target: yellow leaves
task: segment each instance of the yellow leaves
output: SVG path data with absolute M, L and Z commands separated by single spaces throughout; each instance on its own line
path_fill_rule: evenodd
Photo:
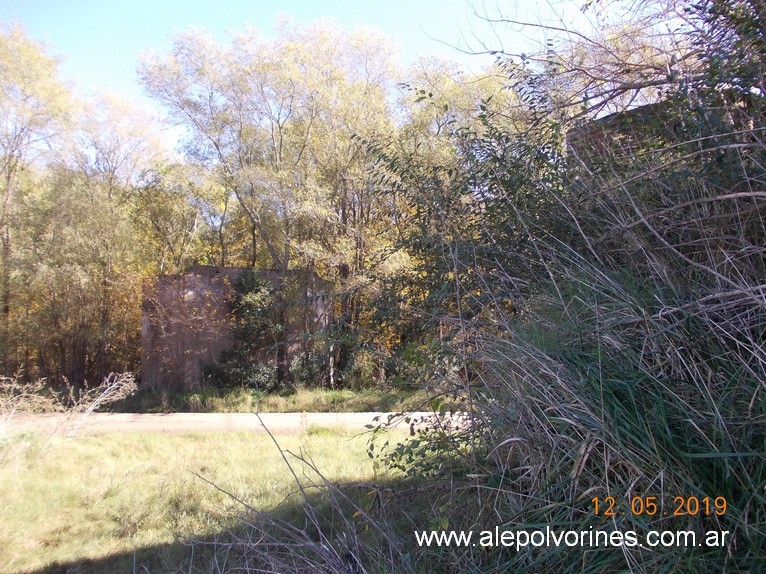
M 57 60 L 47 55 L 45 46 L 27 37 L 21 27 L 15 26 L 0 31 L 0 161 L 13 166 L 12 158 L 21 159 L 28 156 L 31 149 L 41 152 L 47 151 L 51 140 L 66 122 L 71 103 L 69 92 L 58 79 Z M 4 202 L 0 201 L 0 208 L 5 208 Z
M 400 249 L 388 256 L 380 265 L 378 269 L 381 274 L 387 277 L 395 277 L 403 273 L 408 271 L 414 267 L 414 263 L 409 254 L 405 251 Z

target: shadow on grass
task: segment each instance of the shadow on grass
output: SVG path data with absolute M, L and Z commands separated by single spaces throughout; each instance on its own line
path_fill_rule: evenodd
M 628 570 L 615 568 L 615 564 L 624 563 L 625 548 L 619 546 L 592 548 L 567 546 L 539 548 L 530 545 L 520 551 L 505 547 L 484 548 L 479 545 L 463 545 L 418 547 L 414 531 L 489 531 L 492 517 L 482 513 L 475 497 L 477 490 L 465 483 L 397 481 L 374 485 L 364 484 L 316 487 L 293 496 L 274 511 L 265 514 L 243 507 L 238 527 L 196 539 L 140 548 L 134 551 L 102 558 L 55 565 L 28 572 L 32 574 L 63 574 L 162 573 L 215 574 L 239 572 L 298 574 L 389 574 L 454 574 L 466 572 L 500 573 L 513 572 L 579 572 L 602 573 Z M 766 564 L 743 547 L 735 557 L 720 549 L 634 548 L 632 572 L 761 572 Z M 588 531 L 582 524 L 557 524 L 558 530 L 573 528 Z M 507 523 L 499 529 L 514 528 Z
M 412 530 L 433 527 L 431 508 L 448 493 L 437 494 L 435 486 L 402 481 L 384 483 L 343 485 L 315 484 L 293 494 L 275 510 L 267 513 L 242 505 L 236 527 L 203 537 L 138 548 L 133 551 L 95 559 L 86 559 L 65 563 L 57 563 L 41 569 L 20 572 L 37 574 L 186 573 L 265 572 L 301 573 L 306 572 L 348 574 L 367 572 L 400 572 L 405 573 L 434 572 L 433 564 L 419 564 Z

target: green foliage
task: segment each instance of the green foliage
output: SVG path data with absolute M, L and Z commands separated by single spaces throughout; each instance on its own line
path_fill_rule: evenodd
M 379 363 L 374 353 L 361 349 L 355 352 L 352 357 L 351 363 L 343 372 L 339 374 L 339 380 L 343 386 L 353 389 L 373 388 L 380 382 L 381 374 Z
M 270 281 L 262 276 L 256 269 L 250 268 L 244 271 L 234 286 L 235 296 L 232 313 L 233 326 L 232 331 L 235 342 L 233 348 L 222 353 L 218 365 L 208 368 L 203 375 L 209 383 L 216 387 L 240 387 L 261 390 L 274 390 L 277 384 L 276 373 L 273 356 L 274 336 L 279 330 L 279 326 L 276 322 L 273 287 Z
M 400 472 L 404 477 L 422 480 L 436 480 L 464 478 L 466 473 L 473 467 L 472 457 L 478 446 L 478 438 L 462 419 L 452 416 L 445 416 L 446 412 L 442 410 L 439 417 L 419 418 L 401 413 L 391 414 L 374 429 L 368 444 L 368 455 L 374 462 L 376 468 L 383 467 Z M 393 441 L 388 436 L 387 425 L 402 419 L 410 428 L 410 437 L 403 440 Z M 439 414 L 439 404 L 432 403 L 432 408 Z
M 233 316 L 234 322 L 233 333 L 238 342 L 246 347 L 246 352 L 256 352 L 263 345 L 263 341 L 279 329 L 279 325 L 275 324 L 274 310 L 274 288 L 270 281 L 264 277 L 253 267 L 245 270 L 235 285 L 236 299 L 233 309 Z
M 309 350 L 309 351 L 298 353 L 293 356 L 290 366 L 290 371 L 295 386 L 308 388 L 320 386 L 321 382 L 326 380 L 328 363 L 326 353 L 316 350 Z
M 696 38 L 697 46 L 701 53 L 701 59 L 706 68 L 704 77 L 705 87 L 711 90 L 734 89 L 738 98 L 764 97 L 763 77 L 766 69 L 766 9 L 762 2 L 710 0 L 702 0 L 693 4 L 687 8 L 689 14 L 704 32 Z

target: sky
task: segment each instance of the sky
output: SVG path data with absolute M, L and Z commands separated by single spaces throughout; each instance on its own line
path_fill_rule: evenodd
M 61 58 L 60 71 L 62 78 L 83 94 L 105 90 L 113 92 L 142 106 L 152 106 L 138 83 L 136 72 L 141 55 L 150 50 L 160 54 L 169 50 L 173 36 L 192 27 L 204 28 L 225 44 L 230 33 L 241 32 L 248 24 L 268 36 L 281 15 L 300 23 L 307 23 L 319 18 L 330 18 L 344 28 L 373 27 L 392 37 L 399 46 L 399 63 L 405 66 L 420 57 L 436 56 L 454 60 L 469 70 L 477 71 L 494 61 L 491 55 L 469 56 L 461 52 L 482 50 L 482 45 L 519 52 L 532 50 L 529 31 L 517 28 L 510 30 L 488 25 L 475 14 L 496 14 L 500 8 L 505 15 L 520 19 L 540 19 L 539 15 L 523 11 L 511 0 L 221 0 L 215 1 L 193 0 L 0 0 L 0 23 L 21 24 L 29 36 L 46 44 L 49 52 Z M 577 19 L 579 3 L 572 1 L 558 4 L 555 12 L 569 14 L 568 19 Z M 540 6 L 524 2 L 526 6 Z

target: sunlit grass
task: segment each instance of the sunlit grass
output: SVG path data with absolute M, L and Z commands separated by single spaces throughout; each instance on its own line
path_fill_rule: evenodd
M 112 433 L 71 439 L 24 434 L 2 443 L 0 458 L 0 525 L 0 572 L 40 571 L 54 564 L 96 560 L 149 547 L 159 547 L 152 561 L 165 571 L 178 569 L 182 547 L 171 544 L 180 537 L 212 535 L 236 524 L 236 512 L 243 506 L 198 476 L 206 479 L 258 510 L 273 509 L 297 488 L 277 448 L 265 433 L 216 433 L 175 435 L 155 433 Z M 327 478 L 341 483 L 373 479 L 373 467 L 366 453 L 366 437 L 334 429 L 327 430 L 311 427 L 301 434 L 278 436 L 281 448 L 309 456 Z M 311 477 L 312 473 L 301 461 L 293 460 L 297 476 Z
M 224 391 L 212 389 L 204 392 L 180 394 L 174 397 L 164 397 L 147 392 L 141 393 L 119 405 L 114 409 L 123 412 L 247 412 L 276 413 L 324 412 L 397 412 L 423 410 L 427 407 L 431 397 L 424 390 L 342 389 L 310 389 L 302 388 L 273 393 L 263 393 L 252 389 L 238 388 Z

